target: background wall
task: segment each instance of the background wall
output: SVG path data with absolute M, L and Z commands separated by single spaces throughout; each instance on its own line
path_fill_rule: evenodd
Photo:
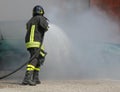
M 120 1 L 118 0 L 90 0 L 91 6 L 96 6 L 104 11 L 105 11 L 112 16 L 117 17 L 115 18 L 120 18 Z

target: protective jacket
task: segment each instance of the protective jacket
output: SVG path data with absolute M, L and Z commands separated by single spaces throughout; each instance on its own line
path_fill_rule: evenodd
M 30 48 L 39 48 L 41 43 L 43 39 L 44 34 L 48 29 L 48 24 L 47 19 L 43 16 L 38 15 L 33 17 L 27 22 L 26 26 L 27 30 L 25 38 L 25 41 L 27 49 Z

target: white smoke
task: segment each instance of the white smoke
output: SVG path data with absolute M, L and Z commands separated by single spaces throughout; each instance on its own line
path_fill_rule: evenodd
M 119 64 L 120 46 L 120 34 L 119 27 L 118 23 L 110 19 L 110 17 L 108 16 L 103 12 L 97 9 L 91 9 L 81 14 L 80 13 L 77 23 L 79 23 L 74 25 L 78 25 L 77 29 L 75 32 L 76 38 L 74 39 L 78 41 L 76 42 L 75 43 L 77 56 L 78 58 L 77 63 L 80 65 L 76 65 L 80 68 L 76 68 L 80 70 L 76 72 L 80 73 L 79 74 L 79 78 L 119 78 L 119 73 L 117 72 L 119 68 Z

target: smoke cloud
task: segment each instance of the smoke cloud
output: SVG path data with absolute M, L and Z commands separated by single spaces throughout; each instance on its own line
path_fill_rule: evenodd
M 78 19 L 78 25 L 79 25 L 78 29 L 75 34 L 76 36 L 75 40 L 78 40 L 74 43 L 74 41 L 73 40 L 74 45 L 75 43 L 76 49 L 75 53 L 77 54 L 77 65 L 79 65 L 77 69 L 79 72 L 78 73 L 81 78 L 94 78 L 103 79 L 101 78 L 108 79 L 110 78 L 115 79 L 119 78 L 119 73 L 117 72 L 119 68 L 119 54 L 120 50 L 119 45 L 120 39 L 119 34 L 120 36 L 119 26 L 116 22 L 110 19 L 104 12 L 100 11 L 97 9 L 89 9 L 89 10 L 80 15 Z

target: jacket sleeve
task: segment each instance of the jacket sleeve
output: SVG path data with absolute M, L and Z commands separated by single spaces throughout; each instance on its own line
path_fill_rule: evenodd
M 46 31 L 47 31 L 49 27 L 48 28 L 48 23 L 46 18 L 42 17 L 40 18 L 40 22 L 39 22 L 41 27 Z

